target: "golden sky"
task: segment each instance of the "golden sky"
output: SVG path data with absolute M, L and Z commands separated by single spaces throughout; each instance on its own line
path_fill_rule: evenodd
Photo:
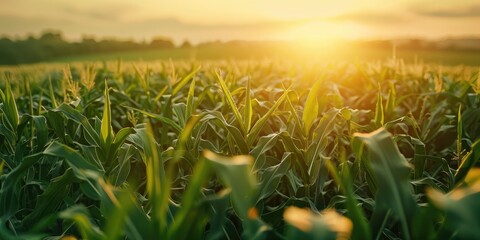
M 173 1 L 155 0 L 84 0 L 80 1 L 62 0 L 0 0 L 0 35 L 15 36 L 24 36 L 29 33 L 38 34 L 45 29 L 60 29 L 68 38 L 78 39 L 83 35 L 94 35 L 100 37 L 109 37 L 134 38 L 138 40 L 149 39 L 154 36 L 168 36 L 179 42 L 188 39 L 194 42 L 217 40 L 313 40 L 331 38 L 361 39 L 412 37 L 433 38 L 475 36 L 480 36 L 480 2 L 476 0 L 430 0 L 416 1 L 412 0 L 394 1 L 370 0 L 365 1 L 355 0 L 225 0 L 177 0 Z

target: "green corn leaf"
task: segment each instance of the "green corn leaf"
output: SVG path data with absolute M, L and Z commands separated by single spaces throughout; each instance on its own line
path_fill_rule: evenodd
M 122 129 L 118 131 L 116 135 L 114 137 L 112 145 L 110 147 L 108 155 L 108 158 L 113 159 L 115 159 L 117 156 L 118 152 L 126 140 L 129 135 L 135 133 L 135 130 L 131 128 L 122 128 Z
M 59 157 L 65 159 L 68 164 L 72 169 L 76 177 L 81 180 L 96 179 L 103 175 L 103 170 L 98 168 L 95 163 L 91 163 L 84 158 L 75 150 L 69 147 L 58 142 L 54 141 L 43 151 L 43 154 L 50 156 Z
M 379 127 L 383 126 L 384 122 L 384 113 L 382 101 L 381 91 L 379 91 L 377 98 L 376 106 L 375 111 L 375 120 L 374 118 L 375 124 L 378 128 Z
M 47 119 L 43 116 L 33 116 L 29 114 L 23 114 L 20 123 L 17 130 L 19 135 L 21 135 L 28 123 L 28 122 L 32 122 L 34 128 L 31 130 L 34 130 L 35 134 L 36 141 L 34 146 L 35 146 L 37 151 L 42 151 L 48 140 L 48 130 Z
M 266 198 L 276 191 L 279 184 L 280 184 L 281 180 L 287 173 L 287 172 L 291 170 L 293 163 L 292 157 L 292 153 L 285 153 L 281 160 L 280 164 L 266 168 L 262 171 L 259 183 L 260 184 L 259 191 L 258 190 L 259 195 L 257 198 L 257 202 L 261 200 Z
M 306 137 L 307 135 L 308 137 L 311 126 L 318 116 L 318 110 L 319 106 L 318 101 L 318 96 L 320 87 L 323 82 L 323 81 L 318 80 L 314 85 L 310 91 L 307 98 L 304 109 L 302 117 L 302 120 L 304 124 L 304 131 Z
M 133 237 L 136 239 L 146 239 L 150 233 L 151 234 L 146 216 L 138 219 L 138 214 L 134 214 L 137 218 L 132 219 L 132 212 L 135 212 L 136 208 L 136 201 L 133 196 L 133 194 L 130 189 L 120 190 L 104 182 L 103 179 L 98 179 L 98 188 L 101 189 L 100 194 L 100 199 L 102 202 L 102 211 L 107 221 L 104 227 L 105 240 L 114 239 L 123 239 L 125 235 Z M 139 227 L 138 223 L 143 223 L 144 225 Z
M 48 136 L 48 128 L 46 118 L 43 116 L 32 116 L 34 123 L 36 135 L 36 143 L 37 151 L 38 151 L 42 150 L 45 145 L 47 144 Z
M 464 179 L 469 171 L 474 167 L 480 158 L 480 139 L 478 140 L 472 144 L 471 150 L 466 154 L 462 157 L 461 163 L 457 170 L 455 174 L 455 183 L 461 183 Z
M 250 78 L 247 78 L 247 87 L 245 91 L 245 105 L 243 115 L 243 119 L 244 123 L 243 124 L 245 127 L 247 132 L 249 132 L 250 131 L 253 114 L 252 103 L 250 89 L 251 89 L 250 82 Z
M 324 165 L 324 162 L 327 157 L 326 156 L 325 151 L 328 145 L 328 137 L 331 132 L 334 131 L 334 123 L 339 112 L 330 111 L 325 113 L 321 118 L 315 131 L 316 134 L 311 144 L 308 148 L 306 154 L 306 162 L 308 165 L 308 173 L 310 177 L 310 183 L 314 183 L 317 179 L 319 174 L 320 167 Z
M 254 173 L 260 170 L 262 170 L 265 163 L 265 158 L 266 152 L 276 146 L 277 143 L 279 138 L 279 134 L 275 133 L 272 133 L 272 134 L 265 136 L 260 137 L 255 147 L 251 150 L 249 154 L 253 156 L 255 160 L 253 167 L 253 171 Z
M 105 80 L 104 101 L 103 115 L 102 119 L 101 130 L 101 138 L 104 145 L 106 147 L 105 151 L 108 152 L 110 146 L 113 140 L 114 136 L 114 135 L 111 123 L 112 123 L 111 109 L 110 102 L 109 92 L 107 81 Z
M 476 179 L 467 186 L 456 188 L 446 195 L 438 191 L 439 190 L 428 189 L 427 194 L 428 197 L 435 207 L 441 210 L 445 214 L 444 217 L 442 229 L 444 231 L 439 232 L 439 237 L 442 237 L 454 239 L 480 239 L 480 233 L 477 228 L 480 224 L 480 208 L 478 204 L 480 200 L 480 182 L 478 176 L 480 176 L 480 170 L 476 169 L 472 169 L 470 172 L 477 176 Z
M 96 188 L 99 189 L 99 194 L 102 205 L 101 212 L 105 216 L 106 222 L 103 231 L 105 235 L 105 240 L 116 239 L 124 239 L 125 235 L 129 239 L 153 239 L 159 236 L 155 231 L 158 226 L 152 224 L 149 217 L 138 203 L 134 192 L 129 188 L 120 189 L 104 182 L 103 179 L 97 179 Z
M 119 147 L 124 143 L 127 137 L 131 134 L 135 132 L 136 131 L 132 128 L 126 127 L 128 128 L 123 128 L 117 132 L 113 141 L 113 144 Z
M 342 168 L 342 174 L 339 174 L 339 172 L 335 166 L 331 161 L 327 161 L 326 165 L 329 171 L 345 195 L 346 199 L 347 211 L 348 209 L 347 215 L 353 223 L 352 239 L 371 239 L 371 232 L 367 222 L 365 214 L 354 194 L 353 185 L 353 181 L 351 173 L 348 165 L 346 162 L 345 150 L 341 152 Z
M 390 88 L 388 94 L 385 111 L 389 114 L 393 114 L 396 106 L 396 99 L 397 101 L 395 85 L 392 83 L 390 83 Z
M 226 187 L 231 188 L 231 199 L 232 205 L 237 215 L 242 221 L 242 225 L 244 229 L 242 236 L 247 239 L 264 239 L 266 233 L 270 228 L 259 218 L 257 210 L 254 208 L 256 192 L 257 192 L 255 179 L 251 174 L 251 168 L 253 160 L 249 155 L 240 155 L 232 157 L 224 157 L 207 150 L 203 152 L 203 156 L 209 165 Z
M 146 115 L 147 116 L 155 119 L 160 121 L 165 124 L 171 127 L 178 133 L 179 133 L 182 131 L 182 127 L 177 123 L 170 118 L 157 114 L 151 113 L 150 112 L 135 108 L 127 106 L 126 107 L 126 108 L 134 110 Z
M 236 127 L 228 123 L 221 113 L 219 112 L 211 112 L 203 117 L 201 121 L 214 121 L 219 122 L 220 125 L 225 127 L 230 135 L 232 136 L 236 144 L 236 147 L 240 148 L 241 153 L 245 153 L 246 155 L 249 151 L 249 148 L 240 130 Z
M 462 105 L 460 105 L 458 110 L 457 117 L 457 135 L 456 144 L 457 156 L 461 161 L 462 151 L 462 142 L 463 130 L 462 111 Z
M 233 112 L 237 122 L 238 122 L 241 131 L 244 136 L 247 132 L 245 126 L 244 126 L 242 117 L 233 99 L 232 95 L 230 91 L 225 83 L 224 79 L 218 71 L 216 71 L 217 80 L 219 83 L 221 87 L 221 89 L 230 107 Z
M 61 104 L 58 108 L 51 110 L 54 112 L 60 112 L 64 114 L 66 118 L 70 119 L 82 125 L 83 129 L 86 133 L 88 136 L 87 141 L 89 140 L 94 141 L 89 143 L 99 146 L 102 146 L 102 139 L 101 139 L 99 134 L 92 126 L 86 117 L 81 113 L 77 110 L 73 108 L 69 105 L 64 103 L 65 104 Z
M 61 113 L 50 110 L 45 114 L 45 116 L 48 124 L 53 130 L 55 136 L 60 139 L 64 142 L 66 142 L 65 131 L 65 120 Z
M 211 172 L 210 167 L 205 160 L 200 160 L 196 165 L 194 169 L 191 181 L 189 183 L 183 198 L 180 211 L 175 216 L 173 224 L 168 229 L 168 239 L 189 239 L 197 237 L 203 233 L 201 232 L 195 232 L 196 227 L 204 228 L 207 222 L 200 220 L 206 218 L 207 216 L 205 207 L 199 207 L 198 201 L 201 195 L 202 186 L 210 175 Z
M 235 228 L 231 229 L 227 229 L 227 224 L 229 220 L 227 217 L 227 211 L 229 206 L 231 189 L 225 189 L 216 194 L 208 195 L 202 200 L 202 204 L 209 204 L 210 206 L 209 210 L 210 228 L 208 232 L 205 237 L 205 239 L 221 239 L 223 238 L 239 240 L 241 239 L 238 233 Z
M 49 78 L 49 91 L 50 99 L 52 103 L 53 108 L 57 108 L 58 106 L 55 96 L 52 82 L 51 77 L 50 75 Z
M 31 226 L 45 216 L 54 213 L 62 202 L 63 202 L 68 195 L 72 185 L 76 180 L 72 170 L 71 169 L 67 169 L 64 174 L 58 177 L 51 180 L 51 182 L 42 194 L 37 197 L 36 205 L 33 211 L 23 219 L 24 226 Z
M 164 96 L 165 92 L 169 89 L 169 86 L 167 85 L 165 86 L 159 91 L 157 95 L 154 99 L 154 103 L 155 102 L 161 101 L 159 100 Z
M 441 213 L 430 204 L 419 207 L 418 211 L 414 220 L 411 225 L 413 229 L 412 228 L 413 235 L 412 239 L 431 239 L 429 240 L 437 239 L 440 237 L 437 233 L 438 233 L 438 220 L 441 216 L 440 215 Z
M 254 199 L 256 188 L 256 181 L 250 173 L 253 160 L 251 156 L 243 155 L 228 157 L 221 156 L 210 151 L 205 151 L 202 156 L 207 159 L 212 168 L 215 172 L 226 185 L 232 189 L 232 203 L 237 214 L 242 219 L 247 219 L 249 209 L 254 206 Z
M 147 180 L 147 190 L 150 202 L 152 206 L 151 224 L 158 227 L 154 228 L 156 236 L 165 237 L 167 233 L 167 225 L 166 216 L 168 208 L 170 192 L 170 183 L 166 175 L 162 160 L 160 158 L 158 147 L 154 139 L 151 126 L 147 124 L 147 128 L 140 132 L 142 138 L 141 142 L 143 143 L 143 157 L 146 164 Z
M 197 124 L 201 118 L 201 116 L 199 115 L 192 115 L 188 120 L 178 139 L 177 145 L 174 153 L 173 162 L 176 163 L 185 155 L 186 150 L 186 146 L 189 139 L 191 139 L 193 129 Z
M 308 175 L 309 168 L 304 158 L 304 152 L 299 148 L 298 148 L 293 140 L 291 135 L 290 135 L 286 132 L 281 132 L 280 136 L 287 151 L 291 152 L 295 155 L 296 161 L 294 161 L 294 165 L 295 173 L 300 175 L 299 177 L 301 178 L 304 183 L 309 183 L 309 173 Z
M 184 127 L 187 121 L 187 120 L 186 116 L 188 115 L 187 112 L 187 107 L 185 103 L 177 103 L 172 105 L 173 115 L 174 118 L 177 118 L 177 121 L 176 121 L 180 126 Z
M 290 106 L 291 115 L 292 115 L 294 120 L 295 120 L 296 125 L 300 127 L 301 125 L 302 127 L 302 123 L 292 102 L 290 95 L 290 94 L 288 95 L 287 96 L 287 100 L 289 108 Z M 292 91 L 291 94 L 294 94 L 296 92 Z M 305 131 L 301 132 L 304 133 L 304 132 Z
M 278 108 L 286 99 L 290 90 L 288 89 L 283 91 L 285 92 L 281 95 L 281 96 L 275 103 L 268 111 L 264 116 L 263 116 L 256 122 L 247 136 L 247 145 L 252 146 L 254 142 L 257 138 L 260 133 L 260 132 L 269 119 L 275 112 Z
M 415 168 L 415 177 L 416 179 L 420 179 L 423 175 L 424 169 L 425 171 L 426 159 L 426 151 L 425 146 L 422 142 L 422 144 L 416 144 L 415 147 L 415 154 L 414 158 Z
M 15 99 L 13 95 L 9 81 L 8 82 L 7 80 L 5 94 L 0 88 L 0 95 L 2 99 L 1 99 L 4 104 L 4 109 L 7 120 L 11 130 L 15 130 L 17 127 L 19 123 L 19 115 Z
M 86 207 L 82 205 L 76 205 L 62 212 L 58 215 L 64 219 L 69 219 L 74 221 L 77 225 L 83 238 L 86 239 L 101 240 L 106 238 L 103 232 L 95 225 L 91 222 L 88 211 Z
M 195 79 L 193 79 L 190 84 L 188 94 L 187 96 L 186 111 L 185 119 L 187 119 L 193 114 L 195 107 L 195 105 L 198 105 L 198 101 L 197 103 L 194 103 L 195 87 L 195 83 L 196 83 Z
M 399 220 L 402 228 L 403 238 L 410 239 L 410 233 L 409 224 L 413 218 L 418 207 L 412 195 L 412 186 L 410 185 L 409 178 L 411 169 L 408 163 L 399 150 L 392 138 L 391 134 L 382 128 L 371 133 L 365 134 L 354 134 L 352 146 L 359 158 L 362 152 L 361 147 L 366 146 L 368 153 L 368 162 L 371 167 L 377 186 L 377 190 L 375 199 L 376 203 L 372 221 L 374 233 L 377 233 L 381 227 L 383 220 L 389 211 L 393 213 L 390 215 Z
M 181 80 L 175 83 L 174 82 L 172 93 L 172 95 L 176 95 L 188 82 L 189 80 L 194 78 L 194 75 L 201 69 L 201 65 L 194 70 L 192 71 Z
M 42 155 L 40 152 L 36 154 L 30 155 L 23 158 L 20 164 L 17 166 L 7 174 L 2 176 L 6 180 L 2 181 L 2 185 L 0 191 L 0 219 L 7 219 L 11 217 L 18 209 L 19 205 L 18 198 L 18 194 L 15 188 L 19 182 L 22 178 L 32 166 L 39 161 Z M 2 160 L 2 168 L 4 162 Z
M 206 207 L 197 205 L 198 200 L 201 196 L 201 190 L 202 186 L 210 175 L 210 168 L 202 158 L 195 166 L 191 180 L 189 183 L 183 198 L 181 206 L 182 206 L 175 216 L 173 224 L 169 226 L 167 234 L 167 239 L 189 239 L 189 237 L 196 236 L 200 237 L 203 232 L 204 228 L 207 223 L 207 218 Z M 195 114 L 189 120 L 181 134 L 176 148 L 174 153 L 173 160 L 169 164 L 167 172 L 167 180 L 172 179 L 178 162 L 184 156 L 187 142 L 190 138 L 193 129 L 201 117 Z
M 135 155 L 136 151 L 135 147 L 132 145 L 128 144 L 125 146 L 120 148 L 118 154 L 118 163 L 119 164 L 114 167 L 110 176 L 112 180 L 111 181 L 115 186 L 119 186 L 126 181 L 130 172 L 131 168 L 131 160 L 134 155 Z

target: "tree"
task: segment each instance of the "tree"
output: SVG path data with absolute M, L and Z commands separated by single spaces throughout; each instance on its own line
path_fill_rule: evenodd
M 150 44 L 150 46 L 157 48 L 170 48 L 174 47 L 174 45 L 171 39 L 163 37 L 157 37 L 153 38 Z
M 192 44 L 187 40 L 186 40 L 182 43 L 181 47 L 183 48 L 187 48 L 192 47 Z

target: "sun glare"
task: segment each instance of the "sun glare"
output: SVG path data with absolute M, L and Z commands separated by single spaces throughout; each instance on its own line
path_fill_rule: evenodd
M 341 46 L 345 39 L 355 38 L 355 29 L 348 28 L 332 22 L 324 21 L 309 21 L 292 28 L 285 32 L 283 38 L 292 41 L 295 45 L 295 51 L 303 55 L 309 55 L 328 54 L 333 52 L 337 52 L 341 50 Z

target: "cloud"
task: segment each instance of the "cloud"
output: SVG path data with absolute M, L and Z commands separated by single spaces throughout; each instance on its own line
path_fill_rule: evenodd
M 171 29 L 192 30 L 194 31 L 199 30 L 224 30 L 228 29 L 237 30 L 245 30 L 252 29 L 267 30 L 284 29 L 290 27 L 295 26 L 301 23 L 303 21 L 263 21 L 247 23 L 233 24 L 202 24 L 187 22 L 180 20 L 176 18 L 159 18 L 153 19 L 141 20 L 133 22 L 127 23 L 130 25 L 135 25 L 147 27 L 162 27 Z
M 409 20 L 401 15 L 384 12 L 352 12 L 344 14 L 325 19 L 331 21 L 346 22 L 353 22 L 362 24 L 375 25 L 381 25 L 390 24 L 403 23 Z
M 431 17 L 448 18 L 480 18 L 480 5 L 469 5 L 471 6 L 459 7 L 454 7 L 450 6 L 449 8 L 443 7 L 445 8 L 427 8 L 415 7 L 411 10 L 415 13 L 419 15 L 427 16 Z
M 70 28 L 75 25 L 75 23 L 67 19 L 60 21 L 56 19 L 42 16 L 20 16 L 12 14 L 0 14 L 0 22 L 4 23 L 0 27 L 0 34 L 17 35 L 23 35 L 27 33 L 37 33 L 43 30 L 48 29 L 66 29 Z
M 233 24 L 202 24 L 183 21 L 176 18 L 162 18 L 139 20 L 121 21 L 121 14 L 114 16 L 106 16 L 105 14 L 91 10 L 66 9 L 68 13 L 60 16 L 27 16 L 11 14 L 0 14 L 0 22 L 5 23 L 0 26 L 0 35 L 4 34 L 12 36 L 25 36 L 25 33 L 32 33 L 37 34 L 43 30 L 48 29 L 57 29 L 63 31 L 67 37 L 72 37 L 76 38 L 84 34 L 92 34 L 99 37 L 134 37 L 138 39 L 147 38 L 160 35 L 173 37 L 179 40 L 186 38 L 221 39 L 228 39 L 236 37 L 241 37 L 245 35 L 252 36 L 264 36 L 284 31 L 299 24 L 299 22 L 267 21 Z
M 74 7 L 69 5 L 65 5 L 61 7 L 60 11 L 69 15 L 81 18 L 85 18 L 93 20 L 116 21 L 120 20 L 122 17 L 136 9 L 136 6 L 132 5 L 124 4 L 116 4 L 114 5 L 97 5 L 94 7 L 82 7 L 84 8 Z

